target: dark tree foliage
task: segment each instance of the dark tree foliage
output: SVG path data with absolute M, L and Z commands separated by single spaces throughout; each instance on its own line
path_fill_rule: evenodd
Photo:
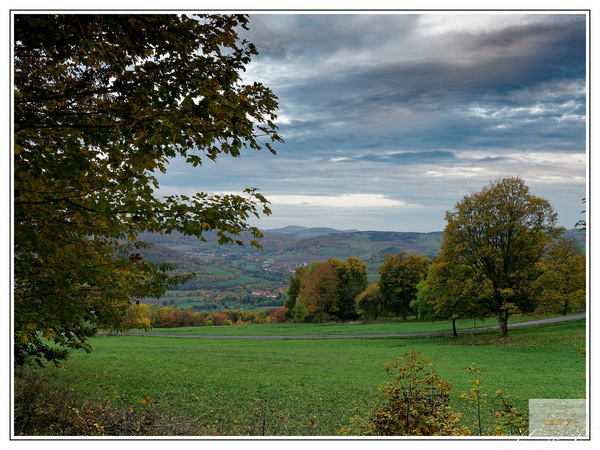
M 400 315 L 405 319 L 413 312 L 409 304 L 416 299 L 417 291 L 417 286 L 426 275 L 431 261 L 427 258 L 417 254 L 407 254 L 400 252 L 396 256 L 386 255 L 386 260 L 381 266 L 379 270 L 380 278 L 378 282 L 381 293 L 385 300 L 387 310 Z
M 339 307 L 336 316 L 342 320 L 351 320 L 359 317 L 356 306 L 356 299 L 369 285 L 367 274 L 367 266 L 355 257 L 349 257 L 344 262 L 334 258 L 331 258 L 327 261 L 332 264 L 335 270 L 340 283 L 338 295 L 339 297 Z

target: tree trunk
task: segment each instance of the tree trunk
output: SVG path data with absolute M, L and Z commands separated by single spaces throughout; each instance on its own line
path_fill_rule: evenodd
M 499 338 L 503 338 L 507 336 L 508 330 L 507 323 L 508 325 L 508 313 L 506 312 L 499 312 L 497 313 L 497 317 L 499 328 Z
M 569 308 L 569 303 L 567 299 L 564 303 L 562 314 L 563 315 L 567 315 Z
M 453 336 L 457 336 L 456 323 L 456 319 L 452 319 L 452 326 Z

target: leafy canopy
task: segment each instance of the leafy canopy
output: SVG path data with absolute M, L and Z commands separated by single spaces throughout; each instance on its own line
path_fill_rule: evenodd
M 377 319 L 377 317 L 385 311 L 386 301 L 381 293 L 378 284 L 369 284 L 366 289 L 357 296 L 355 300 L 357 312 L 363 317 Z
M 401 252 L 394 256 L 386 254 L 386 260 L 380 267 L 379 271 L 380 277 L 378 283 L 381 293 L 385 299 L 388 307 L 393 312 L 401 314 L 405 320 L 411 312 L 410 303 L 416 299 L 417 291 L 417 286 L 422 279 L 427 275 L 430 262 L 429 258 L 416 254 L 407 254 Z
M 238 157 L 244 148 L 274 152 L 271 142 L 283 142 L 274 123 L 277 100 L 272 91 L 259 83 L 243 84 L 240 75 L 257 51 L 253 44 L 239 39 L 236 29 L 247 26 L 248 18 L 237 15 L 189 16 L 185 15 L 75 14 L 14 14 L 14 310 L 15 358 L 18 364 L 28 354 L 51 360 L 65 358 L 66 352 L 48 344 L 44 337 L 64 346 L 91 349 L 85 340 L 98 326 L 120 328 L 122 313 L 132 297 L 157 296 L 186 277 L 167 275 L 173 267 L 144 261 L 136 250 L 147 245 L 135 239 L 140 232 L 179 232 L 201 238 L 204 232 L 216 232 L 221 243 L 243 242 L 239 235 L 247 231 L 257 247 L 261 232 L 247 223 L 248 217 L 269 214 L 268 201 L 254 188 L 247 188 L 243 195 L 212 196 L 201 192 L 191 197 L 176 194 L 160 198 L 154 192 L 159 186 L 154 174 L 166 171 L 169 159 L 179 157 L 195 167 L 224 154 Z
M 481 305 L 490 293 L 490 286 L 486 279 L 478 278 L 471 267 L 463 264 L 458 265 L 444 260 L 444 253 L 431 265 L 427 276 L 419 285 L 419 293 L 426 307 L 425 311 L 436 318 L 455 320 L 455 319 L 474 318 L 485 316 L 487 311 L 481 309 Z

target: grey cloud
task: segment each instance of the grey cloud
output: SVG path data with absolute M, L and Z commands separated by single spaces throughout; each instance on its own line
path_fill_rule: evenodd
M 444 212 L 465 194 L 480 189 L 497 176 L 520 175 L 533 184 L 536 194 L 557 202 L 556 209 L 578 215 L 580 198 L 585 195 L 585 163 L 577 161 L 576 155 L 585 155 L 586 137 L 586 24 L 583 15 L 528 15 L 478 27 L 446 27 L 443 33 L 423 29 L 418 14 L 299 15 L 250 15 L 250 31 L 241 34 L 256 45 L 260 54 L 246 73 L 273 89 L 280 101 L 280 131 L 287 143 L 277 146 L 277 157 L 264 152 L 245 152 L 239 160 L 226 158 L 187 174 L 176 164 L 168 182 L 197 186 L 202 190 L 237 190 L 250 186 L 259 187 L 264 194 L 340 195 L 350 193 L 382 194 L 399 201 L 423 206 L 409 214 L 390 211 L 376 218 L 378 228 L 410 231 L 442 228 Z M 334 216 L 330 210 L 297 208 L 273 213 L 289 218 L 288 226 L 309 217 L 312 224 L 332 226 L 327 220 L 346 222 L 346 228 L 368 229 L 363 217 Z M 556 158 L 518 158 L 519 156 L 557 154 Z
M 443 161 L 453 161 L 457 159 L 454 153 L 446 151 L 425 151 L 421 152 L 398 152 L 386 154 L 375 153 L 363 155 L 345 160 L 343 162 L 374 162 L 383 163 L 406 164 L 437 164 Z
M 296 58 L 300 61 L 315 57 L 315 61 L 326 59 L 340 50 L 347 50 L 355 53 L 363 49 L 371 51 L 382 43 L 382 36 L 402 41 L 402 35 L 409 35 L 416 25 L 418 16 L 414 15 L 362 14 L 250 14 L 250 30 L 242 32 L 243 37 L 257 44 L 261 58 L 291 62 L 290 59 Z

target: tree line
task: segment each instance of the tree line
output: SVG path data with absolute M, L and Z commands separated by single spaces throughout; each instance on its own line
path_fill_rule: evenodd
M 129 329 L 172 328 L 203 326 L 216 326 L 262 324 L 285 322 L 284 307 L 274 308 L 269 308 L 253 311 L 243 311 L 232 309 L 213 312 L 198 312 L 191 309 L 181 309 L 173 305 L 163 306 L 138 303 L 130 306 L 125 312 L 123 319 L 123 327 Z
M 405 319 L 410 315 L 429 320 L 452 319 L 455 333 L 455 319 L 497 317 L 501 337 L 506 336 L 509 315 L 533 312 L 563 314 L 586 306 L 586 256 L 576 240 L 563 236 L 564 228 L 556 226 L 557 216 L 548 202 L 533 195 L 519 177 L 497 180 L 479 192 L 464 197 L 446 216 L 447 222 L 440 254 L 433 260 L 419 255 L 402 252 L 387 256 L 379 271 L 379 281 L 370 285 L 368 281 L 366 265 L 357 258 L 349 258 L 344 262 L 334 258 L 298 268 L 290 281 L 285 315 L 288 320 L 305 321 L 347 320 L 361 317 L 373 319 L 383 316 L 399 316 Z

